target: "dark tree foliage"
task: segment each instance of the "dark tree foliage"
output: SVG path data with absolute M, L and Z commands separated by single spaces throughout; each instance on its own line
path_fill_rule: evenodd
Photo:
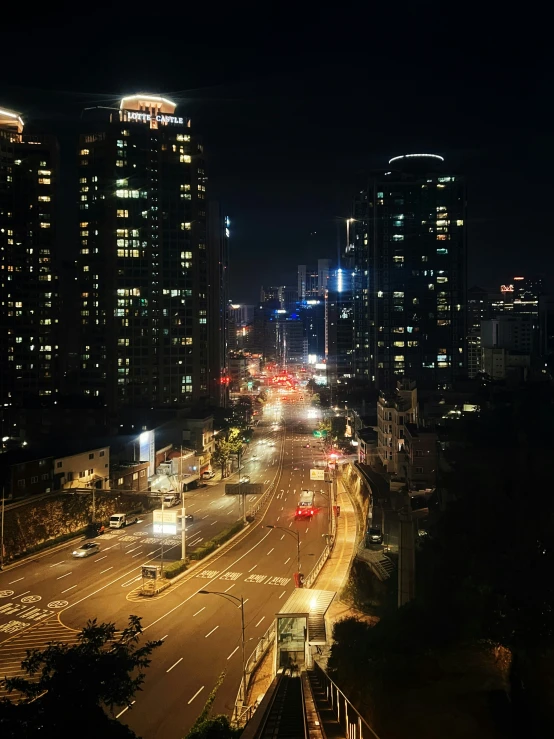
M 43 650 L 28 651 L 22 665 L 28 676 L 6 679 L 2 683 L 10 692 L 14 691 L 22 696 L 18 703 L 5 699 L 0 702 L 0 736 L 5 737 L 48 736 L 70 736 L 135 737 L 134 733 L 106 714 L 105 708 L 110 711 L 130 705 L 136 692 L 141 689 L 153 650 L 161 645 L 161 641 L 151 641 L 138 645 L 142 633 L 141 620 L 136 616 L 130 616 L 128 625 L 120 634 L 113 623 L 99 623 L 95 620 L 89 621 L 79 635 L 77 644 L 52 643 Z
M 335 625 L 335 640 L 329 666 L 340 684 L 371 711 L 370 693 L 383 699 L 424 678 L 418 671 L 429 655 L 457 645 L 484 645 L 508 647 L 514 657 L 511 677 L 513 714 L 529 727 L 530 715 L 552 716 L 552 709 L 545 710 L 546 692 L 536 674 L 552 673 L 554 638 L 554 494 L 551 481 L 554 450 L 554 391 L 548 384 L 539 384 L 489 398 L 478 416 L 454 421 L 448 430 L 444 459 L 447 470 L 438 482 L 442 493 L 447 491 L 450 502 L 444 511 L 437 514 L 416 560 L 417 583 L 415 600 L 402 609 L 386 615 L 374 628 L 351 620 Z M 554 730 L 547 717 L 541 724 L 541 732 Z

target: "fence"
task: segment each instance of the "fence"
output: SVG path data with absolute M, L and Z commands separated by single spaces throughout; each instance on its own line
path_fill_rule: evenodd
M 330 707 L 334 716 L 340 725 L 344 735 L 348 739 L 379 739 L 379 737 L 351 703 L 340 689 L 320 666 L 314 661 L 314 669 L 321 684 L 324 689 Z

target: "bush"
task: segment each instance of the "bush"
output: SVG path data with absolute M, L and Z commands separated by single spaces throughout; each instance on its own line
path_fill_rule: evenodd
M 171 579 L 186 570 L 187 564 L 185 560 L 181 559 L 164 566 L 164 575 L 166 579 Z
M 190 559 L 197 561 L 202 559 L 216 550 L 219 546 L 227 541 L 242 529 L 244 525 L 242 521 L 239 521 L 227 529 L 225 529 L 203 545 L 190 555 Z

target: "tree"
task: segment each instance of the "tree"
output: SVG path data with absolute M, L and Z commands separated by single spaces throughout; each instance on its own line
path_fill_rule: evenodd
M 242 451 L 242 434 L 240 429 L 236 427 L 232 427 L 226 431 L 224 435 L 216 439 L 214 452 L 212 456 L 215 463 L 221 467 L 221 480 L 227 476 L 230 459 L 232 454 L 240 455 Z
M 20 702 L 15 704 L 4 698 L 0 703 L 0 728 L 3 737 L 40 736 L 71 736 L 77 734 L 81 737 L 136 737 L 133 732 L 106 714 L 105 706 L 113 716 L 114 709 L 130 705 L 136 692 L 141 689 L 152 652 L 161 645 L 162 641 L 150 641 L 139 647 L 142 630 L 140 617 L 131 615 L 126 628 L 118 634 L 114 623 L 97 623 L 96 619 L 89 620 L 79 635 L 77 644 L 51 643 L 46 649 L 29 651 L 21 664 L 28 676 L 4 679 L 1 684 L 10 692 L 15 691 L 22 695 Z

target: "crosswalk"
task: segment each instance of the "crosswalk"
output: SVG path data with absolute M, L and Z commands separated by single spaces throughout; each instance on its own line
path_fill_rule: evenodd
M 47 620 L 43 621 L 19 634 L 15 634 L 0 645 L 0 679 L 25 676 L 25 672 L 21 667 L 21 662 L 26 656 L 26 650 L 43 649 L 51 642 L 61 642 L 71 645 L 77 643 L 79 632 L 63 625 L 57 617 L 53 616 Z M 5 687 L 0 683 L 0 698 L 9 695 Z

